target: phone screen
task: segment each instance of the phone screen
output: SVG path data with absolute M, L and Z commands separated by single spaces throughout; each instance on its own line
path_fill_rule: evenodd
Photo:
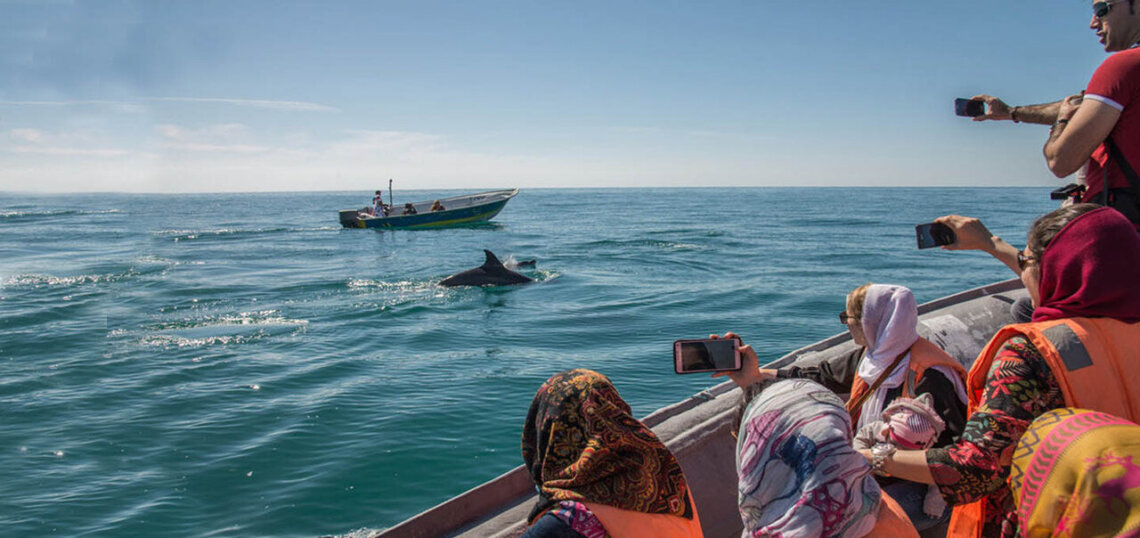
M 956 241 L 956 237 L 952 230 L 944 224 L 934 222 L 917 225 L 915 229 L 918 248 L 923 249 L 952 244 Z
M 686 373 L 739 370 L 741 367 L 739 349 L 740 341 L 736 339 L 703 339 L 701 340 L 678 340 L 674 344 L 675 372 L 680 373 Z
M 955 100 L 955 114 L 959 116 L 974 117 L 985 114 L 985 102 L 980 100 L 974 100 L 959 98 Z

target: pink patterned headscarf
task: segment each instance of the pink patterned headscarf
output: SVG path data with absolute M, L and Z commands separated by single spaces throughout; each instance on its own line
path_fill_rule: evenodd
M 737 458 L 739 506 L 746 536 L 765 537 L 824 537 L 859 538 L 868 534 L 876 523 L 882 494 L 865 458 L 853 449 L 850 418 L 842 402 L 833 392 L 810 380 L 790 379 L 774 383 L 754 398 L 744 413 L 737 445 Z

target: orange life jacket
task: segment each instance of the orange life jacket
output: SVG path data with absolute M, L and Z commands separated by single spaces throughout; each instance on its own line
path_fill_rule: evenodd
M 885 537 L 896 538 L 919 538 L 919 534 L 903 508 L 883 490 L 881 498 L 881 502 L 876 524 L 866 536 L 868 538 Z
M 1010 325 L 1003 328 L 992 338 L 973 365 L 967 379 L 968 415 L 973 415 L 981 404 L 988 374 L 1001 347 L 1010 337 L 1025 336 L 1044 357 L 1061 389 L 1067 407 L 1076 407 L 1109 413 L 1137 423 L 1140 418 L 1140 322 L 1131 324 L 1108 318 L 1071 318 L 1044 322 Z M 971 503 L 954 507 L 947 537 L 981 537 L 985 520 L 985 498 Z M 1009 465 L 1011 456 L 1008 452 L 1002 456 L 1002 465 Z
M 638 538 L 643 537 L 666 538 L 704 538 L 695 504 L 693 504 L 693 519 L 666 514 L 654 514 L 625 510 L 602 504 L 584 503 L 603 525 L 610 538 Z
M 902 397 L 915 398 L 915 387 L 921 380 L 929 368 L 936 366 L 945 366 L 954 371 L 965 384 L 966 378 L 966 371 L 961 364 L 936 345 L 921 337 L 910 347 L 910 357 L 907 376 L 903 386 Z M 853 425 L 858 422 L 861 409 L 854 408 L 861 398 L 869 389 L 870 385 L 859 376 L 855 376 L 848 402 L 848 410 L 852 417 Z

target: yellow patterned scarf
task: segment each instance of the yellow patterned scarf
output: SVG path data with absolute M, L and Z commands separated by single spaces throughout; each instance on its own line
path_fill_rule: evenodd
M 1020 536 L 1033 537 L 1140 536 L 1140 426 L 1110 414 L 1079 409 L 1065 408 L 1047 412 L 1034 421 L 1019 442 L 1014 454 L 1009 481 L 1017 508 Z
M 675 458 L 651 430 L 631 415 L 631 409 L 606 377 L 590 370 L 577 369 L 554 375 L 537 392 L 529 410 L 522 438 L 522 453 L 525 465 L 539 490 L 540 498 L 529 519 L 533 518 L 557 501 L 569 500 L 602 504 L 622 509 L 653 514 L 669 514 L 691 519 L 693 514 L 682 470 Z

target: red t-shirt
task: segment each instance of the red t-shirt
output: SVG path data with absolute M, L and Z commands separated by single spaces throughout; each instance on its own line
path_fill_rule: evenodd
M 1134 170 L 1140 173 L 1140 46 L 1113 54 L 1107 58 L 1095 72 L 1087 87 L 1085 99 L 1098 100 L 1122 112 L 1110 135 Z M 1088 162 L 1086 179 L 1088 187 L 1082 201 L 1097 201 L 1102 188 L 1106 166 L 1111 188 L 1127 187 L 1129 183 L 1115 163 L 1109 163 L 1109 155 L 1106 146 L 1102 143 L 1093 152 Z

